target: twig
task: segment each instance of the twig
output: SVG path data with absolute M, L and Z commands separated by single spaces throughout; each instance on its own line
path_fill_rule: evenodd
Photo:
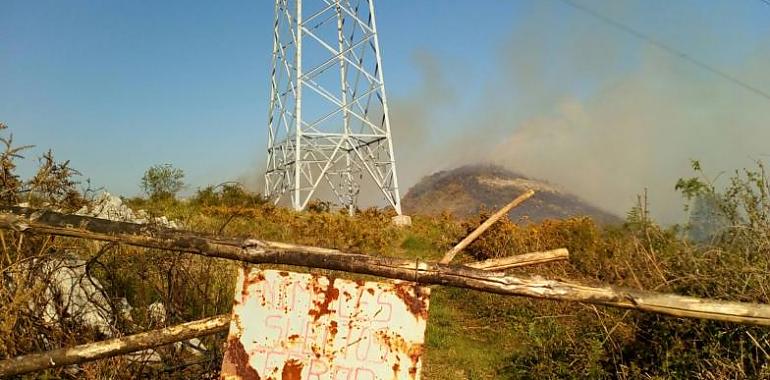
M 19 236 L 17 246 L 17 255 L 20 255 L 24 237 L 24 234 L 19 234 Z
M 12 260 L 10 257 L 10 253 L 7 247 L 7 245 L 5 239 L 4 231 L 0 231 L 0 243 L 2 243 L 2 248 L 9 266 L 12 265 Z
M 758 349 L 760 349 L 764 354 L 766 358 L 766 359 L 770 360 L 770 354 L 766 351 L 749 331 L 746 331 L 746 333 Z
M 559 315 L 553 315 L 539 316 L 533 317 L 534 320 L 543 319 L 547 319 L 566 318 L 572 318 L 577 316 L 574 314 L 561 314 Z
M 196 361 L 187 363 L 180 364 L 175 366 L 168 366 L 163 368 L 162 371 L 165 372 L 172 372 L 188 367 L 196 365 L 204 364 L 212 362 L 217 359 L 212 357 L 213 358 L 209 358 Z
M 38 256 L 43 256 L 43 254 L 44 254 L 49 242 L 53 239 L 52 238 L 51 236 L 47 236 L 41 245 L 40 249 L 38 252 Z
M 102 255 L 118 245 L 116 242 L 109 242 L 102 247 L 95 255 L 87 260 L 84 269 L 84 274 L 90 283 L 102 296 L 108 304 L 111 310 L 106 310 L 98 303 L 91 299 L 90 295 L 86 292 L 90 302 L 98 308 L 107 313 L 111 313 L 115 318 L 115 323 L 119 319 L 121 315 L 118 311 L 117 307 L 102 286 L 96 282 L 91 274 L 91 269 L 94 263 L 102 265 L 98 260 Z

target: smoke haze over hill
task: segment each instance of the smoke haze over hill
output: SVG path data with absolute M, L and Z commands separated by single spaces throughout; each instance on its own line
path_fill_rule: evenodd
M 508 214 L 511 219 L 520 222 L 537 222 L 549 219 L 558 219 L 588 216 L 598 223 L 607 224 L 617 224 L 621 219 L 580 199 L 552 184 L 523 176 L 515 172 L 491 165 L 468 165 L 456 169 L 438 172 L 424 178 L 410 189 L 403 198 L 404 211 L 411 215 L 439 215 L 446 212 L 460 218 L 475 217 L 482 210 L 489 212 L 500 208 L 529 189 L 537 191 L 534 196 Z
M 592 203 L 619 214 L 628 210 L 645 187 L 649 188 L 652 215 L 662 223 L 682 222 L 682 198 L 673 190 L 677 178 L 690 176 L 689 159 L 700 159 L 707 172 L 714 175 L 748 166 L 770 152 L 770 100 L 660 49 L 594 20 L 587 15 L 578 14 L 558 33 L 553 33 L 554 21 L 549 6 L 544 5 L 524 23 L 516 26 L 497 59 L 494 70 L 484 75 L 478 99 L 469 104 L 462 104 L 456 99 L 463 90 L 452 85 L 463 73 L 424 52 L 417 59 L 424 73 L 422 86 L 413 96 L 394 100 L 393 112 L 397 157 L 403 185 L 411 185 L 427 173 L 477 162 L 497 163 L 523 174 L 556 183 Z M 719 69 L 761 89 L 770 89 L 770 42 L 745 51 L 742 59 L 720 64 Z M 731 45 L 731 38 L 739 38 L 696 16 L 694 22 L 702 22 L 703 44 L 682 47 L 684 51 L 705 51 Z M 538 46 L 553 46 L 554 39 L 561 39 L 561 51 L 545 51 Z M 615 14 L 628 16 L 632 10 L 617 6 Z M 430 143 L 442 130 L 452 137 Z

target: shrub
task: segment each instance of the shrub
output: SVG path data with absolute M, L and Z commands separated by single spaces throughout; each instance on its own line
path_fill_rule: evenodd
M 19 202 L 22 193 L 24 189 L 24 183 L 15 172 L 17 159 L 23 159 L 21 152 L 32 147 L 31 145 L 17 147 L 13 146 L 13 136 L 12 134 L 7 137 L 0 137 L 0 142 L 4 144 L 4 149 L 0 156 L 0 201 L 3 204 L 15 204 Z M 8 128 L 6 124 L 0 122 L 0 131 L 4 131 Z
M 86 202 L 83 196 L 76 187 L 80 183 L 73 178 L 82 175 L 77 171 L 69 166 L 69 161 L 58 162 L 54 159 L 52 151 L 50 150 L 39 159 L 40 165 L 38 171 L 28 182 L 28 202 L 34 206 L 43 207 L 49 207 L 71 211 L 76 210 L 83 206 Z
M 141 185 L 142 189 L 151 199 L 156 200 L 175 199 L 176 195 L 184 188 L 184 172 L 180 169 L 174 167 L 169 163 L 152 166 L 147 170 L 141 180 Z

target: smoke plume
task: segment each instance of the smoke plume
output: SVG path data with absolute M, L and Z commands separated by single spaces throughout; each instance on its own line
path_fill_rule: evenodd
M 478 102 L 470 107 L 457 107 L 460 92 L 452 83 L 465 73 L 449 71 L 439 60 L 423 54 L 419 61 L 425 73 L 424 81 L 412 97 L 393 100 L 394 135 L 403 190 L 430 172 L 476 162 L 498 163 L 528 176 L 550 181 L 598 206 L 621 215 L 633 206 L 637 194 L 648 188 L 652 215 L 662 223 L 681 222 L 683 200 L 673 189 L 678 178 L 692 175 L 689 166 L 690 159 L 700 160 L 705 170 L 714 175 L 754 165 L 752 161 L 770 153 L 770 100 L 715 75 L 652 45 L 598 23 L 590 24 L 583 18 L 568 19 L 558 33 L 553 31 L 554 17 L 544 11 L 535 13 L 524 23 L 516 26 L 497 59 L 497 67 L 487 75 Z M 754 49 L 720 69 L 760 88 L 770 90 L 770 42 Z M 447 141 L 427 142 L 438 127 L 452 137 Z M 712 36 L 715 49 L 731 42 Z

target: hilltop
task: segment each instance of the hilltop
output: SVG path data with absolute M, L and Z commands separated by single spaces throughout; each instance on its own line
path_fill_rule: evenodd
M 408 191 L 402 201 L 405 213 L 415 215 L 436 215 L 446 211 L 461 219 L 477 214 L 481 209 L 495 210 L 503 206 L 528 189 L 536 190 L 535 196 L 512 211 L 509 215 L 512 220 L 518 220 L 525 217 L 534 222 L 550 219 L 557 219 L 580 216 L 588 216 L 603 224 L 612 224 L 622 221 L 619 217 L 590 204 L 550 183 L 530 178 L 510 170 L 494 165 L 469 165 L 450 170 L 440 171 L 425 177 Z

